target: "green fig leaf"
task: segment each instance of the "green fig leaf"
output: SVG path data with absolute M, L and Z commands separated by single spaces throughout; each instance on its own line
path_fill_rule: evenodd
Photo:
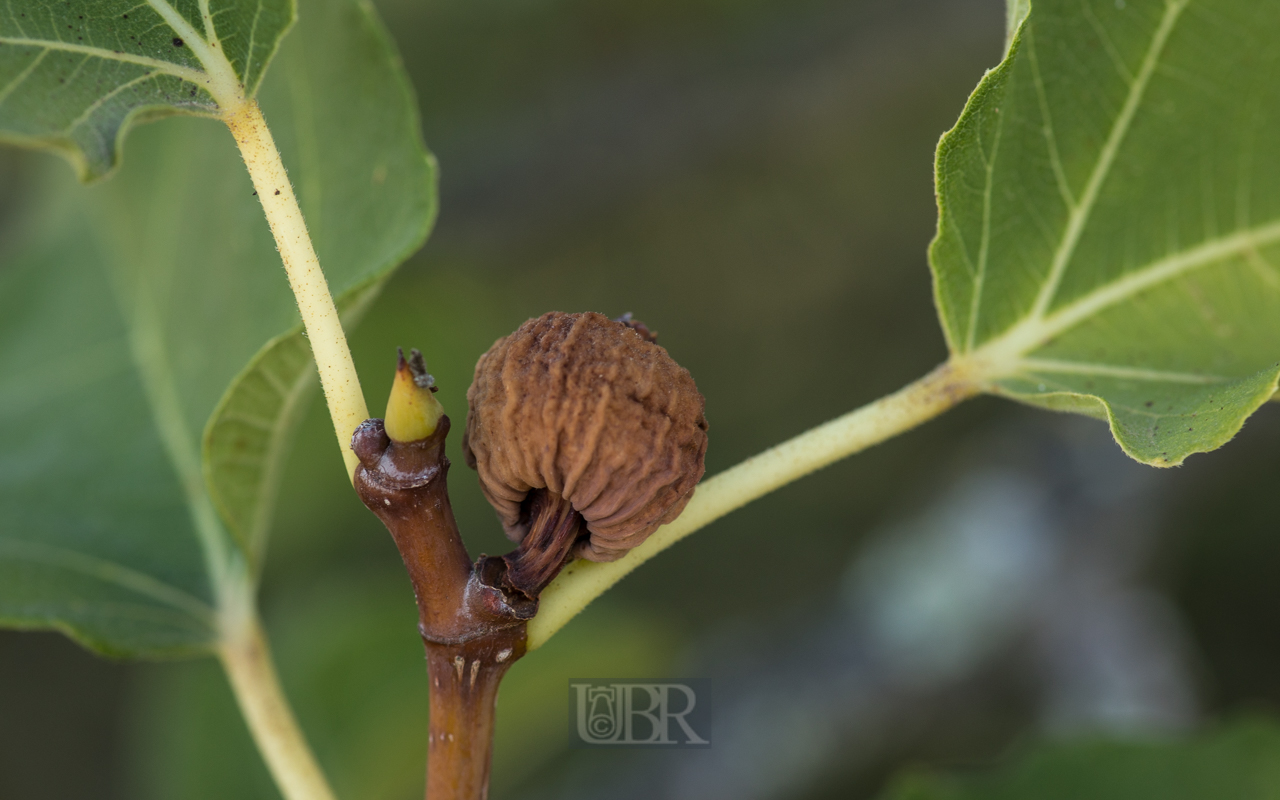
M 49 164 L 27 226 L 30 235 L 0 273 L 0 432 L 6 443 L 0 495 L 0 625 L 59 628 L 99 651 L 130 656 L 166 656 L 208 651 L 219 641 L 218 615 L 244 598 L 259 565 L 274 496 L 274 485 L 297 406 L 314 371 L 294 301 L 254 190 L 226 127 L 211 120 L 176 117 L 132 132 L 127 163 L 109 180 L 84 188 L 58 163 Z M 361 311 L 393 268 L 422 244 L 435 214 L 435 167 L 421 140 L 414 99 L 394 48 L 370 6 L 357 0 L 304 3 L 297 26 L 261 84 L 260 101 L 292 179 L 326 275 L 348 318 Z M 264 400 L 264 381 L 281 380 L 282 397 Z
M 1280 6 L 1246 0 L 1036 0 L 1010 3 L 1010 23 L 1020 23 L 1003 62 L 983 78 L 957 124 L 939 144 L 936 175 L 941 222 L 930 252 L 937 306 L 952 355 L 988 391 L 1056 410 L 1076 411 L 1108 420 L 1115 438 L 1129 455 L 1150 465 L 1170 466 L 1229 441 L 1252 412 L 1275 393 L 1280 366 L 1280 139 L 1272 135 L 1280 120 Z
M 295 20 L 293 0 L 128 0 L 9 0 L 0 16 L 0 140 L 57 150 L 71 160 L 83 180 L 101 177 L 116 166 L 126 131 L 133 120 L 178 113 L 215 116 L 227 103 L 253 96 L 283 36 Z

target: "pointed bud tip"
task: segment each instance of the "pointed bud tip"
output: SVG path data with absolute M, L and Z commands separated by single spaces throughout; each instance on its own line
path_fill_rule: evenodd
M 433 434 L 444 411 L 441 405 L 434 397 L 434 378 L 427 373 L 422 354 L 416 349 L 410 351 L 410 357 L 406 360 L 402 349 L 398 349 L 398 360 L 397 369 L 385 416 L 385 428 L 388 435 L 393 441 L 410 442 L 424 439 Z

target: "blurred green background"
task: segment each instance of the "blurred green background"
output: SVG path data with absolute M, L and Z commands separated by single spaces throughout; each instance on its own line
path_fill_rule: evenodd
M 447 410 L 460 423 L 474 360 L 495 340 L 544 310 L 634 312 L 699 382 L 711 427 L 708 474 L 918 377 L 946 356 L 932 306 L 925 250 L 934 228 L 932 149 L 1004 42 L 1003 0 L 608 0 L 384 0 L 379 5 L 418 89 L 425 137 L 441 164 L 441 216 L 429 243 L 396 276 L 351 340 L 372 409 L 382 408 L 398 346 L 423 348 Z M 593 796 L 581 776 L 713 770 L 704 750 L 630 756 L 568 749 L 567 683 L 570 678 L 667 677 L 717 671 L 716 650 L 765 661 L 754 675 L 782 674 L 766 656 L 807 623 L 817 631 L 859 553 L 980 466 L 1034 471 L 1050 489 L 1062 483 L 1042 462 L 1064 452 L 1114 452 L 1104 427 L 981 398 L 899 439 L 814 475 L 714 524 L 633 575 L 510 673 L 500 701 L 493 797 Z M 314 396 L 289 467 L 264 577 L 263 602 L 287 691 L 340 796 L 383 800 L 420 797 L 426 738 L 426 679 L 411 593 L 391 539 L 348 489 L 322 403 Z M 0 634 L 0 798 L 277 798 L 215 663 L 136 664 L 101 661 L 55 634 Z M 1169 729 L 1279 705 L 1280 546 L 1274 508 L 1280 416 L 1268 406 L 1229 447 L 1167 472 L 1146 471 L 1124 507 L 1153 531 L 1130 578 L 1167 601 L 1187 642 L 1183 657 L 1195 708 Z M 1014 634 L 978 669 L 912 701 L 934 709 L 889 738 L 868 722 L 874 757 L 844 763 L 865 741 L 854 736 L 769 797 L 870 797 L 901 765 L 982 763 L 1045 729 L 1030 687 L 1045 670 L 1028 666 Z M 508 546 L 452 437 L 453 504 L 472 552 L 502 552 Z M 24 188 L 44 154 L 0 154 L 0 235 L 20 218 Z M 1073 474 L 1078 482 L 1142 469 L 1089 454 Z

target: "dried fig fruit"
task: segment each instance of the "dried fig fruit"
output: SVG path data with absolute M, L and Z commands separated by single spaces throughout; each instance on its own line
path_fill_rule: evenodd
M 682 511 L 704 471 L 707 440 L 704 401 L 688 371 L 677 364 L 643 324 L 630 319 L 612 320 L 602 314 L 552 312 L 522 324 L 514 333 L 497 341 L 479 360 L 468 396 L 469 410 L 462 448 L 468 465 L 478 470 L 483 492 L 497 511 L 508 536 L 523 545 L 524 563 L 507 559 L 515 575 L 514 585 L 534 595 L 570 554 L 597 561 L 616 560 Z

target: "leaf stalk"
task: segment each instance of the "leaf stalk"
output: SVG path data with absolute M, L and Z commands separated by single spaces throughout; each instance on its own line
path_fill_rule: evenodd
M 305 327 L 349 477 L 353 479 L 358 460 L 347 445 L 357 426 L 369 415 L 341 321 L 277 147 L 256 100 L 223 94 L 218 98 L 223 107 L 223 119 L 235 139 L 272 232 Z M 299 727 L 281 687 L 247 582 L 243 606 L 236 615 L 223 608 L 228 619 L 219 654 L 241 709 L 257 745 L 286 800 L 336 800 Z
M 307 744 L 282 690 L 260 622 L 251 609 L 247 609 L 242 626 L 224 636 L 219 655 L 241 710 L 256 743 L 286 800 L 337 800 Z
M 933 418 L 980 392 L 983 378 L 964 358 L 956 358 L 902 389 L 782 443 L 702 482 L 682 514 L 617 561 L 601 563 L 578 559 L 565 567 L 541 594 L 539 612 L 528 624 L 528 650 L 536 649 L 601 594 L 646 561 L 692 533 L 753 500 L 836 461 L 880 443 Z
M 297 200 L 271 133 L 255 100 L 249 99 L 225 111 L 223 119 L 234 136 L 259 198 L 281 257 L 302 318 L 318 370 L 333 424 L 349 477 L 353 478 L 358 461 L 348 445 L 355 430 L 369 415 L 360 383 L 335 304 L 322 271 Z

